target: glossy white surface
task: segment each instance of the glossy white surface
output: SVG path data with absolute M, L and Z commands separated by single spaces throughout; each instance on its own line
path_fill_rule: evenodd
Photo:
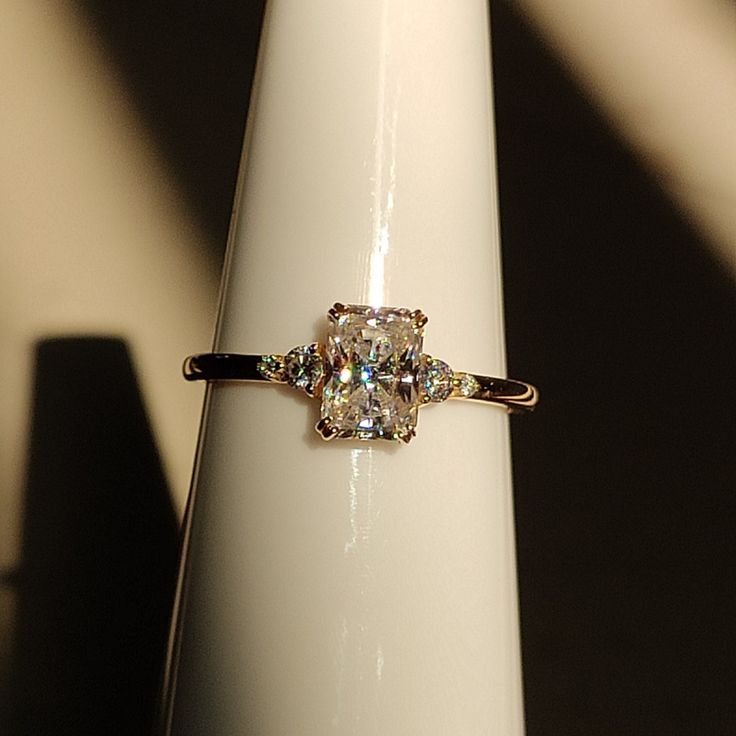
M 523 733 L 507 415 L 496 407 L 457 402 L 421 409 L 417 439 L 410 445 L 321 440 L 313 430 L 319 405 L 282 386 L 220 385 L 212 388 L 195 498 L 171 725 L 176 736 L 232 734 L 430 736 L 517 735 Z M 280 352 L 324 335 L 324 313 L 333 301 L 422 308 L 429 316 L 424 349 L 462 369 L 504 376 L 504 361 L 486 2 L 277 0 L 271 4 L 260 58 L 260 76 L 251 107 L 249 154 L 244 168 L 217 345 L 221 351 Z

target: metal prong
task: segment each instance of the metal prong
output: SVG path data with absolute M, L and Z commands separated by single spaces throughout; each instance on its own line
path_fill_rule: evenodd
M 328 311 L 328 317 L 334 321 L 338 321 L 339 317 L 347 313 L 347 307 L 341 303 L 337 302 Z
M 395 438 L 405 444 L 409 444 L 414 437 L 417 435 L 414 429 L 397 434 Z
M 320 419 L 315 426 L 316 431 L 321 435 L 323 439 L 328 440 L 334 439 L 339 430 L 335 427 L 331 425 L 332 417 L 325 417 Z
M 428 321 L 428 318 L 421 310 L 417 309 L 409 313 L 412 321 L 412 325 L 415 331 L 419 331 L 425 326 Z

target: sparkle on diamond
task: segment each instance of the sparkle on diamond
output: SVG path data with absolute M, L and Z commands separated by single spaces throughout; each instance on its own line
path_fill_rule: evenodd
M 481 386 L 475 377 L 471 374 L 464 373 L 458 382 L 457 389 L 459 395 L 465 398 L 470 398 L 480 390 Z
M 412 434 L 417 420 L 418 395 L 416 379 L 422 345 L 421 331 L 414 328 L 408 309 L 376 308 L 350 305 L 334 320 L 329 322 L 327 348 L 328 376 L 323 388 L 321 416 L 330 418 L 330 423 L 338 432 L 338 437 L 366 439 L 396 439 Z
M 322 383 L 324 372 L 323 360 L 317 342 L 307 345 L 299 346 L 293 349 L 285 356 L 284 363 L 285 379 L 290 386 L 304 391 L 310 396 L 314 396 L 318 391 Z
M 423 355 L 418 378 L 422 402 L 443 402 L 450 396 L 453 390 L 454 373 L 447 363 L 428 355 Z

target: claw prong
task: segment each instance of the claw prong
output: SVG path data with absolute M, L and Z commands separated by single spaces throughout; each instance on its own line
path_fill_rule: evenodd
M 316 431 L 321 435 L 323 439 L 328 440 L 334 439 L 339 430 L 331 424 L 331 417 L 325 417 L 320 419 L 315 426 Z
M 395 438 L 405 444 L 409 444 L 416 435 L 416 433 L 413 429 L 397 434 Z
M 428 321 L 428 318 L 421 310 L 417 309 L 410 312 L 410 317 L 412 321 L 412 325 L 415 331 L 421 331 Z
M 337 301 L 328 311 L 328 316 L 331 320 L 336 321 L 343 315 L 348 311 L 345 305 Z

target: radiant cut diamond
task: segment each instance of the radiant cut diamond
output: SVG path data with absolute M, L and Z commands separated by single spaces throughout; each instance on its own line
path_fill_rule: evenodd
M 423 339 L 421 327 L 407 309 L 379 308 L 352 305 L 331 311 L 326 352 L 328 371 L 322 394 L 321 416 L 335 435 L 344 438 L 375 439 L 401 439 L 407 442 L 413 435 L 417 420 L 418 396 L 417 375 Z

